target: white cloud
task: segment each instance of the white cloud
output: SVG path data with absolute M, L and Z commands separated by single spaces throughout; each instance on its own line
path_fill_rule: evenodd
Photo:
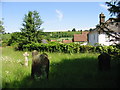
M 63 13 L 59 10 L 56 9 L 57 16 L 60 22 L 63 18 Z
M 105 9 L 108 9 L 110 7 L 106 6 L 108 5 L 100 4 L 101 7 Z

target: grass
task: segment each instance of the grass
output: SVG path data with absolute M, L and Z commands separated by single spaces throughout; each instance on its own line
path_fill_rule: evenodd
M 42 79 L 40 80 L 32 80 L 30 79 L 31 67 L 31 61 L 32 59 L 31 52 L 27 52 L 30 54 L 29 59 L 29 65 L 30 66 L 26 67 L 23 65 L 24 61 L 23 52 L 21 51 L 14 51 L 13 48 L 7 47 L 6 48 L 2 48 L 2 56 L 0 62 L 2 61 L 2 87 L 5 88 L 47 88 L 115 88 L 119 87 L 119 82 L 120 78 L 119 77 L 120 75 L 118 65 L 119 62 L 115 60 L 112 60 L 111 63 L 111 70 L 109 71 L 104 72 L 98 71 L 97 66 L 98 66 L 98 62 L 97 58 L 99 54 L 91 53 L 81 53 L 73 54 L 55 53 L 47 53 L 49 57 L 50 61 L 50 71 L 49 80 Z
M 52 38 L 50 39 L 60 41 L 65 40 L 72 40 L 73 37 L 63 37 L 61 38 Z

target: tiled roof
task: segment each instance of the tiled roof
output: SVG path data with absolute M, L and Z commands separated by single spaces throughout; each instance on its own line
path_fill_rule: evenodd
M 88 32 L 82 32 L 82 34 L 74 34 L 74 38 L 73 41 L 76 42 L 82 42 L 87 41 L 87 36 Z
M 66 43 L 72 43 L 72 40 L 64 40 L 61 42 Z

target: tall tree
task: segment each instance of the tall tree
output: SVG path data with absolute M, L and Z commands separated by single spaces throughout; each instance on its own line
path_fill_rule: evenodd
M 41 40 L 40 33 L 42 30 L 41 28 L 40 30 L 41 26 L 41 25 L 43 22 L 40 17 L 38 12 L 36 11 L 31 12 L 33 11 L 29 11 L 27 15 L 25 15 L 22 26 L 24 27 L 20 29 L 22 30 L 21 31 L 26 38 L 28 42 L 40 42 Z
M 0 34 L 6 33 L 5 32 L 5 27 L 4 29 L 3 23 L 4 22 L 0 21 Z

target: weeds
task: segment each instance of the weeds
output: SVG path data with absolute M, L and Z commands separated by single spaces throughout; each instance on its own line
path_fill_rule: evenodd
M 91 53 L 78 53 L 74 54 L 56 53 L 47 53 L 49 57 L 50 61 L 50 71 L 49 80 L 44 79 L 36 80 L 31 80 L 30 75 L 31 73 L 31 52 L 27 52 L 30 54 L 29 59 L 29 66 L 27 67 L 24 66 L 24 58 L 23 53 L 25 52 L 19 51 L 15 51 L 11 48 L 6 47 L 8 48 L 2 48 L 2 57 L 0 61 L 2 61 L 2 87 L 5 88 L 78 88 L 115 88 L 119 86 L 119 80 L 118 80 L 120 75 L 119 72 L 118 63 L 120 62 L 113 60 L 111 62 L 111 71 L 103 72 L 98 71 L 97 66 L 97 62 L 98 64 L 97 58 L 99 54 Z

